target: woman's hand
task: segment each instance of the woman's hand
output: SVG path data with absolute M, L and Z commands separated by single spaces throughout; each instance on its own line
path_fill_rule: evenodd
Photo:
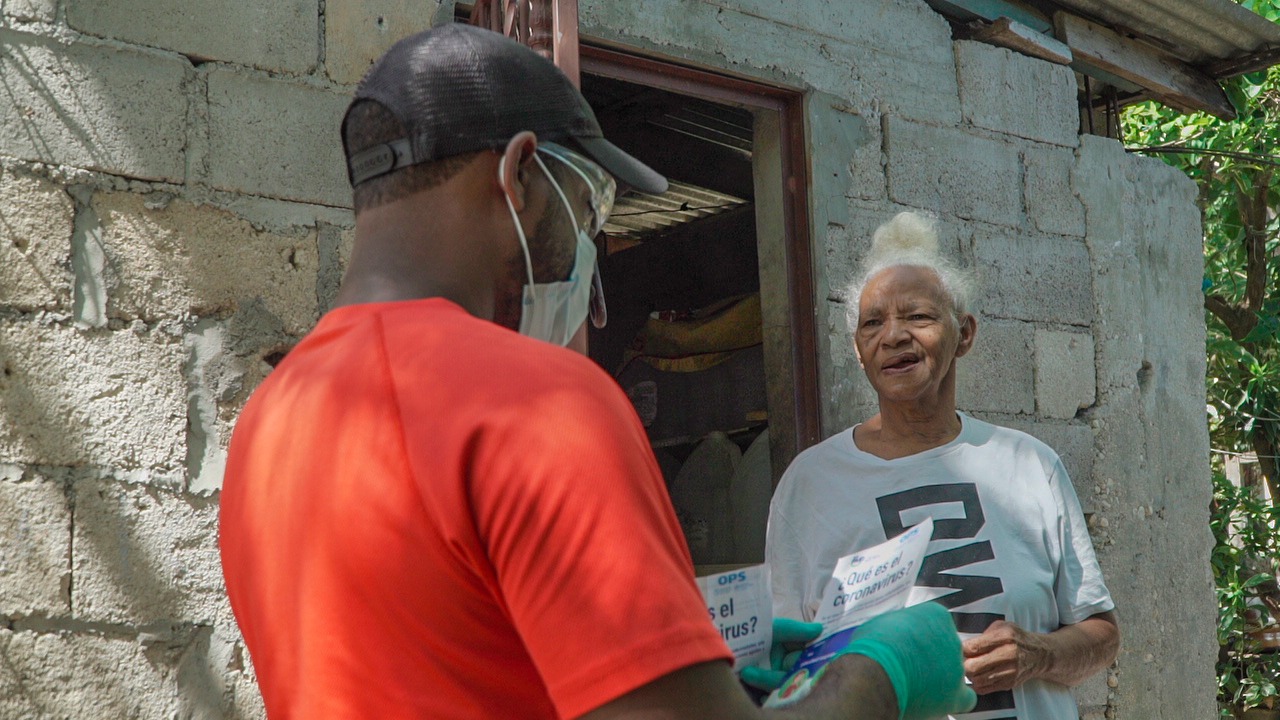
M 1033 633 L 1006 621 L 995 621 L 983 634 L 965 641 L 962 646 L 965 674 L 979 695 L 1015 688 L 1030 679 L 1036 678 L 1071 687 L 1114 662 L 1119 646 L 1119 633 L 1114 612 L 1104 612 L 1092 616 L 1076 624 L 1064 626 L 1049 634 Z
M 1039 668 L 1043 666 L 1049 649 L 1043 635 L 1029 632 L 1012 623 L 997 619 L 982 635 L 964 641 L 962 645 L 965 674 L 979 695 L 1011 689 L 1036 676 Z

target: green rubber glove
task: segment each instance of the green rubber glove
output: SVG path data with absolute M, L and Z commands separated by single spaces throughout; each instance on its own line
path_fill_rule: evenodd
M 807 643 L 817 639 L 822 630 L 822 624 L 814 622 L 805 622 L 785 617 L 783 618 L 774 618 L 772 623 L 773 633 L 772 640 L 774 649 L 783 643 Z
M 765 691 L 772 691 L 780 687 L 793 668 L 799 655 L 799 650 L 788 652 L 788 645 L 808 643 L 815 639 L 821 634 L 822 628 L 821 624 L 804 622 L 788 618 L 774 618 L 772 626 L 772 642 L 770 650 L 770 669 L 750 666 L 740 671 L 740 678 L 743 683 Z
M 929 602 L 878 616 L 859 627 L 850 642 L 840 654 L 856 653 L 866 656 L 880 664 L 888 676 L 896 692 L 901 720 L 924 720 L 950 714 L 968 712 L 976 703 L 976 694 L 964 681 L 961 646 L 955 625 L 949 613 L 937 603 Z

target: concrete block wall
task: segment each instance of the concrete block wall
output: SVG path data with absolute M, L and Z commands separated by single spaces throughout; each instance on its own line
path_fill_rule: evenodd
M 338 135 L 341 112 L 365 68 L 397 38 L 430 25 L 440 6 L 435 0 L 316 0 L 188 2 L 121 0 L 0 0 L 0 252 L 0 659 L 0 718 L 262 718 L 264 710 L 222 586 L 216 541 L 217 503 L 230 428 L 251 391 L 329 305 L 350 251 L 353 224 Z
M 1091 524 L 1095 547 L 1119 607 L 1125 641 L 1117 666 L 1077 688 L 1082 718 L 1207 718 L 1214 715 L 1215 602 L 1208 561 L 1208 442 L 1204 413 L 1200 230 L 1192 182 L 1158 161 L 1129 157 L 1115 142 L 1077 135 L 1076 83 L 1071 70 L 996 47 L 951 38 L 950 27 L 921 0 L 850 4 L 833 0 L 721 2 L 714 0 L 625 3 L 584 0 L 582 33 L 663 56 L 805 91 L 811 163 L 809 196 L 820 339 L 819 366 L 825 434 L 840 432 L 876 411 L 876 398 L 858 366 L 847 321 L 848 286 L 876 226 L 903 210 L 923 210 L 939 217 L 942 247 L 978 273 L 978 346 L 960 362 L 959 405 L 979 417 L 1029 432 L 1047 442 L 1063 457 Z

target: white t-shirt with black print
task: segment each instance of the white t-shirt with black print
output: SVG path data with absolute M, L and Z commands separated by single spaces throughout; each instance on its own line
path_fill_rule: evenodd
M 801 453 L 785 472 L 771 503 L 765 556 L 771 567 L 775 616 L 811 620 L 837 559 L 882 542 L 928 517 L 934 518 L 934 531 L 910 604 L 934 599 L 950 609 L 963 638 L 976 636 L 998 618 L 1043 634 L 1115 608 L 1099 569 L 1076 494 L 1059 456 L 1045 444 L 1027 434 L 959 414 L 963 429 L 953 442 L 907 457 L 885 460 L 858 449 L 849 429 Z M 1069 688 L 1034 679 L 1011 691 L 980 696 L 976 711 L 957 717 L 966 720 L 1075 720 L 1079 714 Z

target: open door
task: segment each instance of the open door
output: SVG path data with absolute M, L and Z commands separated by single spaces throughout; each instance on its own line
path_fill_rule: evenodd
M 797 452 L 820 439 L 812 270 L 807 227 L 807 165 L 803 151 L 803 96 L 793 91 L 588 46 L 581 47 L 582 89 L 610 140 L 668 177 L 672 188 L 661 197 L 632 193 L 620 197 L 598 243 L 610 323 L 590 334 L 590 354 L 628 393 L 648 433 L 700 574 L 762 561 L 769 499 L 779 476 Z

